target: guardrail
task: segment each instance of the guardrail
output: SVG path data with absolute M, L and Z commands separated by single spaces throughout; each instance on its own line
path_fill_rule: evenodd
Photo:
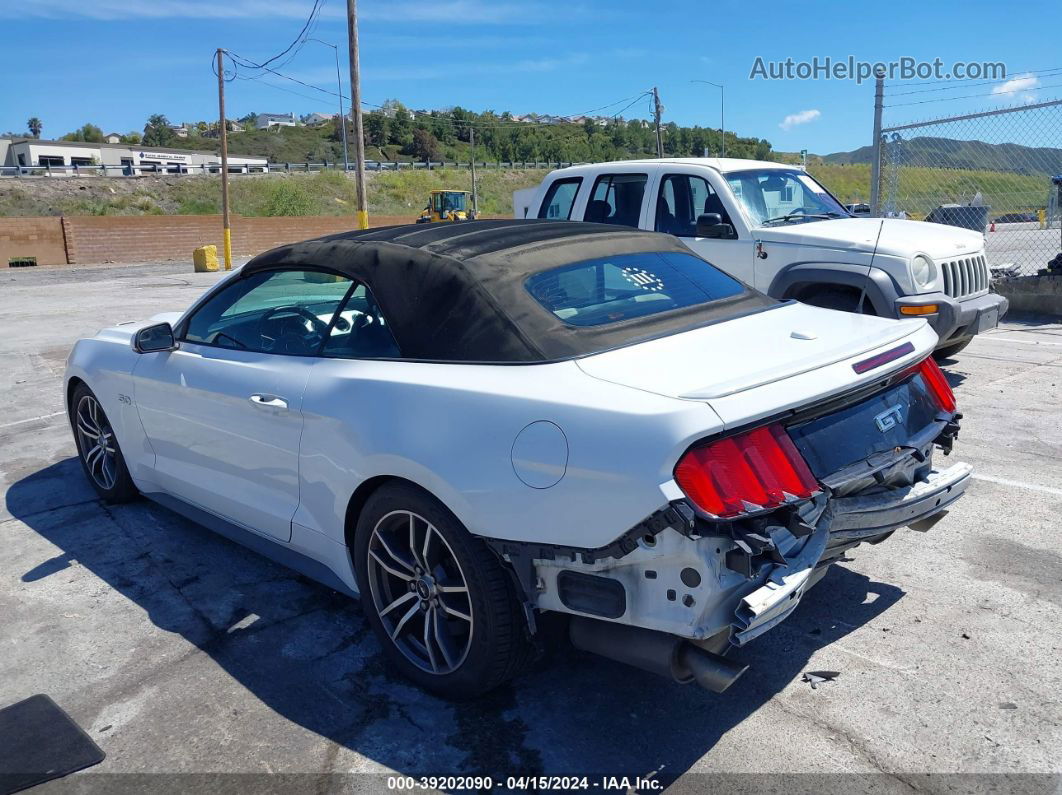
M 0 166 L 0 178 L 75 177 L 116 177 L 217 175 L 221 172 L 220 164 L 139 164 L 135 165 L 90 165 Z M 305 173 L 329 170 L 345 170 L 342 163 L 323 161 L 319 163 L 229 164 L 229 175 L 272 173 Z M 371 171 L 430 170 L 445 168 L 471 169 L 473 163 L 456 161 L 404 162 L 365 161 L 365 169 Z M 569 162 L 519 161 L 477 162 L 474 166 L 479 169 L 552 169 L 584 164 Z M 347 170 L 355 171 L 352 164 Z

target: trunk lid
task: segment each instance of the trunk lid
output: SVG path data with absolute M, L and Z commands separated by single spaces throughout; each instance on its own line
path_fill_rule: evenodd
M 670 397 L 707 402 L 729 429 L 871 383 L 885 374 L 928 356 L 936 342 L 936 335 L 923 320 L 891 320 L 823 309 L 793 302 L 762 312 L 578 359 L 580 369 L 595 378 Z M 852 368 L 852 363 L 888 350 L 910 340 L 913 351 L 881 367 L 857 375 Z

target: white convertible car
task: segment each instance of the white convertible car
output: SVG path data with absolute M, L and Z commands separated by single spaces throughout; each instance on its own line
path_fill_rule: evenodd
M 575 646 L 720 692 L 745 670 L 727 654 L 785 619 L 832 562 L 861 541 L 878 542 L 902 526 L 926 530 L 968 486 L 969 465 L 938 466 L 958 432 L 956 400 L 931 355 L 937 336 L 923 320 L 885 320 L 770 299 L 711 266 L 671 236 L 603 225 L 544 221 L 489 221 L 351 232 L 274 249 L 223 279 L 185 312 L 109 328 L 73 347 L 65 379 L 69 415 L 85 472 L 105 501 L 123 501 L 141 493 L 360 599 L 395 668 L 426 688 L 454 697 L 473 697 L 513 677 L 534 653 L 538 615 L 550 611 L 567 614 Z

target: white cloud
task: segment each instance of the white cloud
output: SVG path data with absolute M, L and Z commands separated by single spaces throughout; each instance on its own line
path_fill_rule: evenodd
M 821 116 L 821 112 L 817 109 L 808 109 L 793 114 L 787 115 L 779 125 L 782 130 L 789 131 L 792 127 L 805 124 L 816 120 Z
M 1006 101 L 1011 101 L 1018 99 L 1027 103 L 1035 101 L 1037 97 L 1031 92 L 1041 84 L 1039 78 L 1031 74 L 1027 74 L 1014 77 L 992 88 L 992 93 L 996 98 Z

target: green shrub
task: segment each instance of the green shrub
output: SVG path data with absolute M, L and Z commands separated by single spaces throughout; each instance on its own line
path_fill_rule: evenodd
M 316 208 L 314 198 L 297 180 L 283 179 L 272 183 L 269 188 L 263 215 L 268 216 L 298 216 L 313 215 Z

